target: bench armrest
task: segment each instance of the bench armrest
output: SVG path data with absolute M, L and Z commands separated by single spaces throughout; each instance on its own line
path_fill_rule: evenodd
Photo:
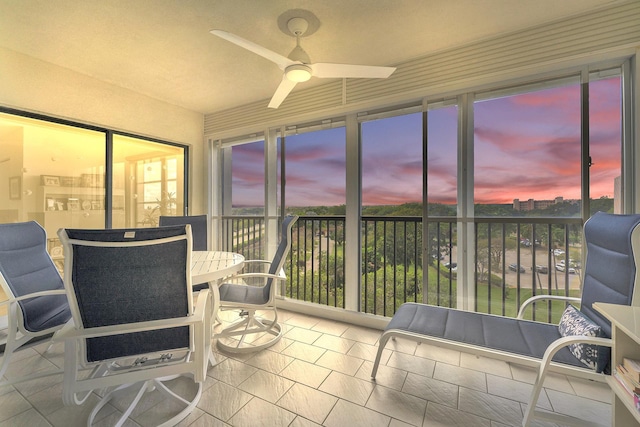
M 575 302 L 580 303 L 581 299 L 576 297 L 572 297 L 556 295 L 538 295 L 531 297 L 524 301 L 519 310 L 517 315 L 517 319 L 522 319 L 526 308 L 533 303 L 543 300 L 559 300 L 569 302 Z

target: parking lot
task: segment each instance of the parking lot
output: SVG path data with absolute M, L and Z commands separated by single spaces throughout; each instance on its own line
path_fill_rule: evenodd
M 534 279 L 538 288 L 547 289 L 550 287 L 553 289 L 564 289 L 567 277 L 570 289 L 580 289 L 580 275 L 581 271 L 578 269 L 571 273 L 567 274 L 563 271 L 556 270 L 555 264 L 559 264 L 564 261 L 566 255 L 551 256 L 551 263 L 549 263 L 549 254 L 546 248 L 536 249 L 535 254 L 535 266 L 543 267 L 534 272 L 533 255 L 533 251 L 531 247 L 520 247 L 520 269 L 516 268 L 518 260 L 518 254 L 517 250 L 507 250 L 505 254 L 505 275 L 504 279 L 507 286 L 512 287 L 518 286 L 518 279 L 520 288 L 531 288 Z M 502 275 L 502 265 L 496 266 L 492 264 L 492 275 L 497 276 Z M 456 248 L 454 247 L 452 252 L 452 258 L 455 263 L 456 257 Z M 547 271 L 543 273 L 545 266 Z M 513 269 L 508 268 L 513 265 Z
M 555 268 L 555 264 L 559 264 L 565 259 L 564 255 L 558 256 L 551 255 L 551 264 L 549 264 L 549 254 L 546 248 L 542 249 L 536 249 L 535 254 L 535 265 L 543 267 L 547 267 L 547 273 L 542 273 L 543 268 L 534 271 L 533 256 L 533 251 L 531 247 L 520 248 L 520 266 L 524 268 L 524 272 L 519 273 L 508 268 L 509 264 L 517 264 L 517 257 L 518 255 L 516 250 L 507 250 L 505 255 L 506 267 L 505 281 L 509 287 L 513 287 L 517 286 L 519 277 L 521 287 L 530 288 L 534 278 L 536 281 L 536 286 L 545 289 L 551 286 L 552 289 L 559 288 L 564 288 L 567 277 L 566 273 Z M 573 268 L 572 273 L 568 274 L 569 286 L 572 289 L 579 289 L 580 285 L 580 271 Z

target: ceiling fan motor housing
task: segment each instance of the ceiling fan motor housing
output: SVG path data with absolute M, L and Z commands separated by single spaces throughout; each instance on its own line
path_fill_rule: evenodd
M 298 37 L 303 35 L 307 31 L 308 27 L 308 23 L 306 19 L 300 17 L 296 17 L 291 19 L 287 22 L 287 26 L 289 30 L 294 36 Z

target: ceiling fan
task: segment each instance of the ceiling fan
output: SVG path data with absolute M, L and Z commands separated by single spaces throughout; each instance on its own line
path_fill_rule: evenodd
M 228 32 L 216 29 L 209 31 L 213 34 L 263 57 L 277 64 L 284 72 L 282 80 L 270 101 L 268 108 L 278 108 L 297 83 L 308 81 L 311 77 L 326 78 L 387 78 L 395 71 L 393 67 L 325 63 L 312 63 L 308 55 L 300 45 L 300 39 L 307 31 L 309 24 L 307 19 L 300 17 L 293 17 L 286 22 L 286 27 L 291 34 L 296 37 L 296 46 L 287 57 L 279 54 L 250 41 Z

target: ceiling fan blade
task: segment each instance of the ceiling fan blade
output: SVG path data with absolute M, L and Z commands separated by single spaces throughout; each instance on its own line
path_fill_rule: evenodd
M 297 84 L 297 83 L 290 80 L 284 75 L 281 82 L 273 96 L 267 108 L 272 108 L 277 109 L 280 105 Z
M 293 61 L 286 57 L 270 50 L 250 41 L 228 32 L 214 29 L 210 31 L 210 33 L 226 40 L 248 50 L 269 60 L 277 64 L 279 68 L 283 69 L 290 65 L 296 64 L 298 62 Z
M 325 78 L 387 78 L 397 69 L 394 67 L 375 66 L 359 65 L 325 63 L 310 64 L 313 71 L 313 75 L 316 77 Z

